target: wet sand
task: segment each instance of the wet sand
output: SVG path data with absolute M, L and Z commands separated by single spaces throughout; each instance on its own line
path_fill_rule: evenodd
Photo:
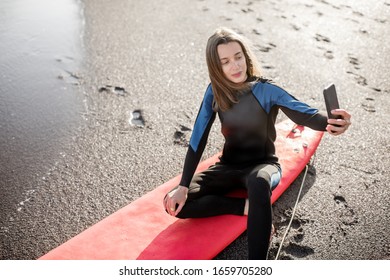
M 80 113 L 84 108 L 78 86 L 77 74 L 72 71 L 79 68 L 82 56 L 81 49 L 81 17 L 78 13 L 79 7 L 74 0 L 60 0 L 55 2 L 48 0 L 21 0 L 17 1 L 9 0 L 2 0 L 0 4 L 1 15 L 0 20 L 0 135 L 0 232 L 2 231 L 6 217 L 19 208 L 18 204 L 23 204 L 36 189 L 36 179 L 44 177 L 46 172 L 53 164 L 56 157 L 61 157 L 60 153 L 62 145 L 72 139 L 74 128 L 79 127 L 82 122 L 82 117 Z
M 389 155 L 390 145 L 388 124 L 390 84 L 389 80 L 390 50 L 384 39 L 390 37 L 390 3 L 386 0 L 373 3 L 346 1 L 255 1 L 159 1 L 153 5 L 140 1 L 85 1 L 85 68 L 79 73 L 80 93 L 84 98 L 83 122 L 72 141 L 62 148 L 63 157 L 36 183 L 36 192 L 27 195 L 29 200 L 5 218 L 6 222 L 1 229 L 1 242 L 0 258 L 5 259 L 35 259 L 69 239 L 98 221 L 180 173 L 194 121 L 208 81 L 204 52 L 207 39 L 218 26 L 230 27 L 251 39 L 256 53 L 263 67 L 263 73 L 298 98 L 321 110 L 325 109 L 322 94 L 322 88 L 332 82 L 336 85 L 341 106 L 353 113 L 353 124 L 346 134 L 339 137 L 325 136 L 317 152 L 314 166 L 310 167 L 294 221 L 280 255 L 280 259 L 386 259 L 390 258 L 389 169 Z M 270 259 L 274 258 L 291 214 L 302 177 L 302 175 L 274 205 L 274 220 L 277 232 L 270 249 Z M 245 233 L 216 258 L 218 259 L 245 259 L 247 254 Z M 217 120 L 210 134 L 204 158 L 211 156 L 221 149 L 223 141 Z

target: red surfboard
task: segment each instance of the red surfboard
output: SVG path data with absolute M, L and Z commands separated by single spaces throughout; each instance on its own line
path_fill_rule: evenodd
M 204 218 L 180 220 L 167 214 L 163 208 L 162 202 L 166 193 L 179 183 L 180 179 L 179 175 L 104 219 L 43 256 L 39 259 L 53 259 L 126 260 L 134 260 L 138 259 L 149 260 L 199 260 L 212 259 L 246 230 L 247 216 L 226 215 Z M 315 131 L 303 126 L 297 126 L 288 119 L 276 125 L 277 130 L 276 149 L 283 171 L 281 181 L 273 191 L 271 200 L 273 204 L 299 175 L 315 152 L 323 136 L 323 132 Z M 207 169 L 211 165 L 218 161 L 220 154 L 216 155 L 200 163 L 197 172 Z

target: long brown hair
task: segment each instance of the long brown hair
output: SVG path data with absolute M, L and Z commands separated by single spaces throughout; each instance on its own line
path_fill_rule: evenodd
M 237 84 L 232 82 L 226 78 L 223 72 L 219 56 L 217 50 L 218 45 L 223 44 L 227 44 L 231 42 L 236 42 L 240 44 L 246 60 L 247 68 L 247 75 L 248 79 L 261 76 L 258 62 L 251 50 L 248 41 L 237 33 L 230 29 L 222 27 L 217 29 L 214 33 L 208 40 L 206 48 L 206 59 L 213 92 L 216 104 L 220 110 L 225 111 L 231 108 L 233 104 L 238 102 L 237 98 L 237 94 L 249 87 L 249 83 Z M 216 105 L 213 109 L 217 110 Z

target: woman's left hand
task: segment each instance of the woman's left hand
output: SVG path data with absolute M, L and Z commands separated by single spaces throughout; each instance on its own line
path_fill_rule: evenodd
M 351 116 L 346 110 L 342 109 L 334 109 L 336 110 L 332 110 L 332 114 L 341 116 L 343 118 L 337 119 L 328 119 L 328 124 L 326 128 L 326 129 L 331 135 L 335 136 L 339 135 L 343 133 L 348 129 L 351 124 Z

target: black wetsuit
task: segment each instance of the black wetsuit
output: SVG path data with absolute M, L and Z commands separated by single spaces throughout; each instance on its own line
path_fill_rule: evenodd
M 189 187 L 188 198 L 183 208 L 177 217 L 186 218 L 205 217 L 224 214 L 230 214 L 243 215 L 245 203 L 245 199 L 224 196 L 233 189 L 245 187 L 248 191 L 249 206 L 248 221 L 248 245 L 249 259 L 265 259 L 269 244 L 269 236 L 272 224 L 272 210 L 270 201 L 271 189 L 279 183 L 281 171 L 275 152 L 274 142 L 276 137 L 275 122 L 279 108 L 291 119 L 296 123 L 318 130 L 325 130 L 327 123 L 327 117 L 306 104 L 299 101 L 282 89 L 264 80 L 251 82 L 251 89 L 238 96 L 238 102 L 225 112 L 218 111 L 225 142 L 220 162 L 203 172 L 193 175 L 199 162 L 205 147 L 211 126 L 217 114 L 213 111 L 213 93 L 210 85 L 207 89 L 195 123 L 185 161 L 183 173 L 180 185 Z

